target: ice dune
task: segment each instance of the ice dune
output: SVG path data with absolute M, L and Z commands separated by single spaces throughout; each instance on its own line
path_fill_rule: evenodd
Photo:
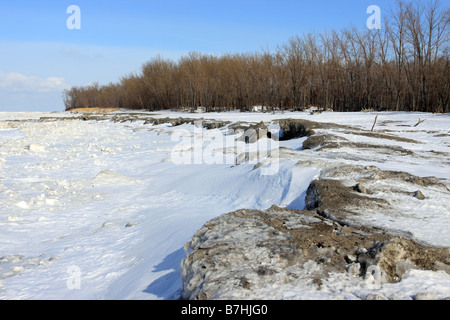
M 133 126 L 108 122 L 92 123 L 72 120 L 45 123 L 25 122 L 13 129 L 2 130 L 2 145 L 0 151 L 2 160 L 0 187 L 3 191 L 1 196 L 0 223 L 2 229 L 0 256 L 5 257 L 19 255 L 26 258 L 19 260 L 6 260 L 2 263 L 0 297 L 8 299 L 55 299 L 140 298 L 145 299 L 174 297 L 180 289 L 181 281 L 178 273 L 169 277 L 165 274 L 178 269 L 183 246 L 191 236 L 207 219 L 244 207 L 265 209 L 275 203 L 293 207 L 302 206 L 302 192 L 317 173 L 317 169 L 295 167 L 292 161 L 280 162 L 277 175 L 263 175 L 264 166 L 255 169 L 255 163 L 237 166 L 233 164 L 175 164 L 171 161 L 174 143 L 171 138 L 172 128 L 162 126 L 155 128 L 137 124 Z M 72 265 L 80 269 L 81 289 L 68 290 L 67 283 Z M 170 279 L 168 289 L 151 284 L 162 277 Z M 27 264 L 29 257 L 37 257 L 46 263 Z

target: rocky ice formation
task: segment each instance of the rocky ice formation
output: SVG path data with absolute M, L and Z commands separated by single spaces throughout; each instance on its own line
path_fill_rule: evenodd
M 379 284 L 399 282 L 410 269 L 431 270 L 442 270 L 450 274 L 450 249 L 429 247 L 408 239 L 394 235 L 382 229 L 341 225 L 336 222 L 320 216 L 315 212 L 283 209 L 275 206 L 265 211 L 251 210 L 241 210 L 223 215 L 208 222 L 193 237 L 191 242 L 185 248 L 189 255 L 182 261 L 183 299 L 207 300 L 216 299 L 289 299 L 289 293 L 301 290 L 309 291 L 307 298 L 314 292 L 335 290 L 330 279 L 339 274 L 340 282 L 364 281 Z
M 316 159 L 283 149 L 280 157 L 298 159 L 298 166 L 312 166 L 321 168 L 320 178 L 311 182 L 305 196 L 305 211 L 291 210 L 274 206 L 267 210 L 241 210 L 223 215 L 208 222 L 197 232 L 185 248 L 187 256 L 182 262 L 183 299 L 281 299 L 298 298 L 299 292 L 304 292 L 306 298 L 321 298 L 323 291 L 342 298 L 384 299 L 384 295 L 367 293 L 365 286 L 397 283 L 410 274 L 411 270 L 425 270 L 438 271 L 450 274 L 450 248 L 433 246 L 417 240 L 409 232 L 401 232 L 393 228 L 370 225 L 361 216 L 368 216 L 372 211 L 393 216 L 411 206 L 410 201 L 423 201 L 428 193 L 437 198 L 449 193 L 448 181 L 431 177 L 418 177 L 405 172 L 385 171 L 373 166 L 337 163 L 326 158 L 330 154 L 320 153 Z M 303 145 L 303 149 L 339 148 L 342 143 L 358 149 L 376 148 L 383 152 L 404 152 L 409 150 L 382 149 L 379 145 L 364 145 L 346 141 L 341 137 L 314 132 L 336 126 L 332 124 L 321 124 L 305 120 L 282 120 L 279 125 L 283 133 L 282 140 L 308 136 Z M 413 299 L 429 299 L 436 296 L 428 292 L 419 292 Z M 398 139 L 392 136 L 378 133 L 382 139 Z M 346 127 L 338 126 L 342 130 L 350 130 Z M 361 130 L 355 134 L 367 134 Z M 420 142 L 406 141 L 413 144 Z

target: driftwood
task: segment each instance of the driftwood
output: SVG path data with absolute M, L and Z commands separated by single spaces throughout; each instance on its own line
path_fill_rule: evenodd
M 371 129 L 371 132 L 373 132 L 375 126 L 378 118 L 378 114 L 375 119 L 374 123 Z
M 420 120 L 419 118 L 419 122 L 412 127 L 416 127 L 425 121 L 425 118 L 424 120 Z
M 310 113 L 311 115 L 320 114 L 325 110 L 321 108 L 318 109 L 315 109 L 310 111 Z

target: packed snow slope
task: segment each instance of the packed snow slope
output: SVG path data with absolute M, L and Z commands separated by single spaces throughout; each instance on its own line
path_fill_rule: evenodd
M 230 113 L 192 114 L 170 112 L 150 113 L 113 113 L 96 119 L 63 112 L 59 113 L 0 113 L 0 299 L 179 299 L 181 292 L 180 262 L 185 257 L 184 246 L 205 222 L 226 213 L 241 209 L 268 209 L 274 204 L 284 208 L 304 209 L 305 192 L 311 181 L 320 177 L 321 169 L 313 164 L 298 166 L 299 159 L 376 166 L 381 169 L 405 171 L 417 176 L 434 176 L 440 179 L 450 179 L 450 116 L 418 113 L 380 113 L 373 133 L 384 133 L 382 137 L 354 134 L 346 129 L 334 130 L 333 134 L 344 141 L 372 146 L 363 152 L 348 143 L 339 148 L 324 150 L 303 150 L 304 138 L 275 142 L 271 139 L 262 139 L 266 153 L 256 159 L 251 158 L 237 165 L 236 161 L 248 145 L 237 140 L 239 133 L 230 134 L 227 126 L 212 130 L 201 127 L 201 123 L 176 125 L 146 123 L 146 118 L 192 118 L 200 121 L 215 120 L 230 123 L 265 123 L 276 137 L 279 133 L 278 119 L 308 119 L 324 123 L 333 123 L 370 131 L 377 113 L 326 113 L 313 115 L 306 112 L 267 114 L 234 112 Z M 449 193 L 437 192 L 420 203 L 411 202 L 406 209 L 408 215 L 371 215 L 367 222 L 410 232 L 419 240 L 435 246 L 449 247 L 450 205 Z M 440 272 L 421 278 L 427 286 L 440 281 L 439 288 L 450 295 L 449 276 Z M 407 281 L 389 289 L 402 291 L 415 285 Z M 301 295 L 289 298 L 317 297 L 317 293 L 301 291 Z M 382 153 L 372 145 L 393 148 L 393 153 Z M 334 292 L 322 292 L 319 297 L 333 299 Z M 114 121 L 121 117 L 133 121 Z M 426 120 L 414 127 L 419 120 Z

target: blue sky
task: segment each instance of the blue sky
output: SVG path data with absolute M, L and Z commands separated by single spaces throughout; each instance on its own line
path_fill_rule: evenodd
M 365 13 L 369 5 L 378 5 L 385 13 L 393 1 L 389 0 L 245 0 L 208 1 L 202 0 L 167 0 L 163 1 L 123 0 L 113 1 L 97 0 L 93 1 L 77 0 L 66 1 L 0 0 L 0 111 L 63 111 L 62 90 L 74 85 L 85 85 L 96 81 L 102 84 L 119 81 L 121 76 L 139 72 L 142 64 L 159 54 L 163 57 L 175 60 L 191 51 L 216 54 L 253 52 L 283 44 L 292 36 L 313 31 L 338 30 L 353 25 L 358 27 L 365 26 L 370 14 Z M 66 12 L 69 5 L 77 5 L 81 11 L 81 30 L 68 30 L 66 23 L 70 15 Z

